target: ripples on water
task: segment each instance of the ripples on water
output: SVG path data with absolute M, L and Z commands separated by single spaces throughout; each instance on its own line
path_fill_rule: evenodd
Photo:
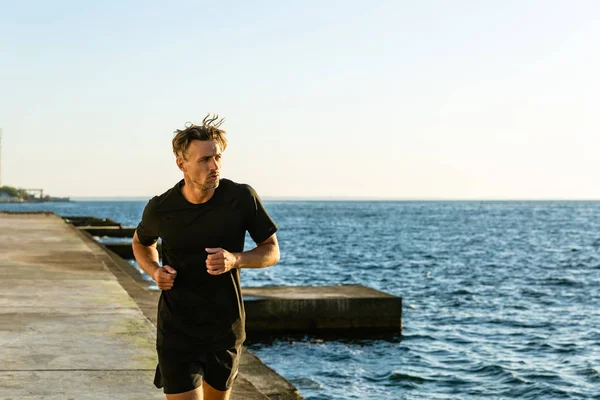
M 331 341 L 316 337 L 284 338 L 251 346 L 264 361 L 296 385 L 304 397 L 313 399 L 600 399 L 600 202 L 267 202 L 266 206 L 281 228 L 278 234 L 282 253 L 278 267 L 253 271 L 244 270 L 243 279 L 244 286 L 362 284 L 404 297 L 404 331 L 402 336 L 375 339 Z M 136 225 L 145 202 L 92 202 L 44 205 L 62 215 L 93 215 L 112 218 L 126 225 Z M 1 210 L 18 206 L 0 205 Z

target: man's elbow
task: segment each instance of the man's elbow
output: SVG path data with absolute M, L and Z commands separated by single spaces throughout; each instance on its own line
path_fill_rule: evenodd
M 267 267 L 276 265 L 280 260 L 280 251 L 278 242 L 275 234 L 274 234 L 266 240 L 262 242 L 257 244 L 259 248 L 263 248 L 262 254 L 262 258 L 261 267 Z
M 280 260 L 280 255 L 279 246 L 275 245 L 274 248 L 271 259 L 271 266 L 276 265 Z

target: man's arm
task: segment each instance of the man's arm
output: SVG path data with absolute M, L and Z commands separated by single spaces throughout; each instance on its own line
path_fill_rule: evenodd
M 279 261 L 280 255 L 278 242 L 275 233 L 273 235 L 261 243 L 257 243 L 257 247 L 248 251 L 236 253 L 231 253 L 221 248 L 208 248 L 205 250 L 209 253 L 206 263 L 208 273 L 212 275 L 219 275 L 228 271 L 234 268 L 262 268 L 274 265 Z
M 176 274 L 176 271 L 168 265 L 161 267 L 159 263 L 159 256 L 157 248 L 157 243 L 147 246 L 140 242 L 136 230 L 132 242 L 132 247 L 135 259 L 143 270 L 156 282 L 158 287 L 162 290 L 168 290 L 172 288 Z

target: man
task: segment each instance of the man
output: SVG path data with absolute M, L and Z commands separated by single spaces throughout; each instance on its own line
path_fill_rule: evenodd
M 135 232 L 132 245 L 136 260 L 162 291 L 158 306 L 157 341 L 158 364 L 154 383 L 159 388 L 163 387 L 168 400 L 228 399 L 237 373 L 242 344 L 245 339 L 245 317 L 240 284 L 240 268 L 261 268 L 276 264 L 279 259 L 279 248 L 276 236 L 277 226 L 266 212 L 260 199 L 252 187 L 220 178 L 222 152 L 228 147 L 224 129 L 219 128 L 223 121 L 208 114 L 201 126 L 191 125 L 176 131 L 172 143 L 177 165 L 183 174 L 183 179 L 164 193 L 151 199 L 145 207 L 142 219 Z M 243 250 L 246 230 L 258 245 L 250 251 Z M 162 268 L 156 245 L 159 236 L 162 240 Z

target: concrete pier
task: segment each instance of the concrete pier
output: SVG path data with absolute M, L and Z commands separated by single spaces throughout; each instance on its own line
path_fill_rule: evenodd
M 121 224 L 109 218 L 100 218 L 93 216 L 64 216 L 63 219 L 67 222 L 75 226 L 106 227 L 121 227 Z
M 132 238 L 137 227 L 106 226 L 78 226 L 78 228 L 87 232 L 92 236 L 101 237 L 109 237 L 128 238 Z
M 164 399 L 162 392 L 153 386 L 152 381 L 156 365 L 155 344 L 155 328 L 147 317 L 156 313 L 155 295 L 134 281 L 105 249 L 54 214 L 49 213 L 29 214 L 12 214 L 0 212 L 0 272 L 3 284 L 0 290 L 0 399 L 24 399 L 79 400 L 98 399 L 115 400 Z M 294 387 L 248 352 L 243 358 L 239 377 L 235 384 L 232 398 L 236 400 L 273 399 L 301 399 Z M 244 367 L 251 372 L 244 375 Z
M 131 241 L 127 242 L 121 243 L 103 243 L 104 247 L 118 255 L 122 258 L 127 259 L 134 259 L 133 251 Z M 162 245 L 160 242 L 156 245 L 159 252 L 159 255 L 162 254 Z
M 264 332 L 275 333 L 315 333 L 332 334 L 337 336 L 356 335 L 364 332 L 369 333 L 402 333 L 402 298 L 360 285 L 342 285 L 340 286 L 302 286 L 252 287 L 243 289 L 244 301 L 247 317 L 246 328 L 249 334 Z

